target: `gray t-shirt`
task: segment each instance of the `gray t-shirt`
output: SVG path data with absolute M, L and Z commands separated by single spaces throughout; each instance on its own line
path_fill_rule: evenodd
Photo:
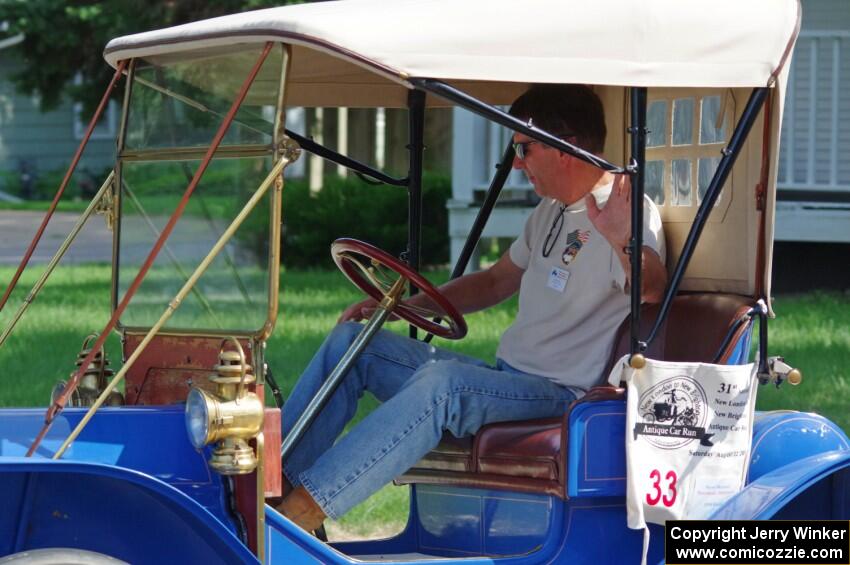
M 547 257 L 543 257 L 544 243 L 563 206 L 560 202 L 547 198 L 540 202 L 529 218 L 522 234 L 512 245 L 509 251 L 511 261 L 524 270 L 519 293 L 519 311 L 514 322 L 501 337 L 497 355 L 511 366 L 522 371 L 543 376 L 571 389 L 580 396 L 588 389 L 601 381 L 604 368 L 610 355 L 617 328 L 629 313 L 630 299 L 624 288 L 626 277 L 620 262 L 611 246 L 589 221 L 583 199 L 566 208 L 563 213 L 563 225 Z M 644 209 L 644 245 L 656 250 L 663 262 L 665 256 L 665 245 L 661 218 L 653 202 L 646 197 Z M 601 208 L 613 189 L 611 184 L 596 189 L 592 192 Z

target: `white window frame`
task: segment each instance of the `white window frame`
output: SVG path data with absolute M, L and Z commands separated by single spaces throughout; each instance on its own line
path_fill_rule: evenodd
M 118 124 L 118 106 L 115 101 L 110 100 L 99 121 L 93 129 L 90 139 L 96 140 L 99 139 L 114 139 L 117 134 Z M 73 104 L 72 110 L 73 118 L 73 135 L 76 140 L 82 140 L 92 116 L 83 117 L 83 104 L 78 102 Z M 82 85 L 82 74 L 76 73 L 73 84 L 78 85 Z
M 665 218 L 672 220 L 688 220 L 693 218 L 701 202 L 699 195 L 699 159 L 721 157 L 721 151 L 727 144 L 733 128 L 733 118 L 736 114 L 735 99 L 727 89 L 702 89 L 698 91 L 690 89 L 650 89 L 648 98 L 647 107 L 654 102 L 666 101 L 666 111 L 664 145 L 646 148 L 645 162 L 664 161 L 664 170 L 662 181 L 662 189 L 664 193 L 664 204 L 657 204 L 659 208 L 663 209 Z M 703 101 L 707 98 L 718 96 L 721 100 L 720 112 L 725 123 L 725 139 L 715 142 L 702 144 L 700 138 Z M 692 143 L 684 145 L 673 145 L 673 110 L 674 100 L 694 99 L 692 121 Z M 688 205 L 673 205 L 672 182 L 672 161 L 686 159 L 691 162 L 690 180 L 691 184 L 691 199 Z M 726 208 L 731 202 L 732 176 L 728 176 L 724 191 L 715 203 L 715 208 Z M 712 214 L 711 218 L 720 218 L 724 214 Z

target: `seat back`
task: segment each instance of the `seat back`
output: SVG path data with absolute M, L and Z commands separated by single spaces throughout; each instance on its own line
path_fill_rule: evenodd
M 694 293 L 680 295 L 674 298 L 669 314 L 658 334 L 645 353 L 646 357 L 658 360 L 681 362 L 727 363 L 740 338 L 750 326 L 748 313 L 756 304 L 754 298 L 728 294 Z M 631 318 L 627 317 L 619 328 L 609 363 L 609 370 L 614 362 L 630 351 L 630 328 Z M 640 317 L 640 338 L 647 337 L 660 311 L 660 304 L 643 305 Z M 734 328 L 731 338 L 721 351 L 725 339 Z

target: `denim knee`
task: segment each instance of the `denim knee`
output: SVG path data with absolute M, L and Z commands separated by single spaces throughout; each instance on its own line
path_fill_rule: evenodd
M 430 398 L 452 393 L 464 384 L 465 371 L 471 365 L 457 360 L 432 360 L 419 367 L 411 378 L 409 386 L 418 388 Z
M 351 321 L 347 321 L 338 324 L 333 328 L 326 339 L 326 343 L 330 343 L 343 345 L 347 348 L 361 332 L 364 326 L 357 322 Z
M 344 322 L 335 326 L 327 336 L 320 350 L 319 355 L 327 362 L 334 362 L 339 360 L 345 353 L 363 328 L 362 325 L 356 322 Z

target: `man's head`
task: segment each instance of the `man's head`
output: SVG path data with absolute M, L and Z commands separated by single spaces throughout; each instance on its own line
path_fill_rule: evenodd
M 508 113 L 513 116 L 565 139 L 569 137 L 574 138 L 574 144 L 592 153 L 598 154 L 603 151 L 606 137 L 606 128 L 603 108 L 600 99 L 587 85 L 535 85 L 514 101 Z
M 600 99 L 589 87 L 582 85 L 535 85 L 517 99 L 508 111 L 511 115 L 549 132 L 592 153 L 601 153 L 604 147 L 606 135 L 604 112 Z M 602 172 L 588 167 L 592 167 L 564 153 L 539 143 L 520 133 L 515 133 L 513 141 L 517 143 L 527 143 L 525 159 L 515 158 L 513 167 L 523 169 L 539 195 L 557 199 L 568 204 L 575 202 L 592 189 L 596 181 L 591 178 L 595 174 L 597 179 L 602 176 Z

